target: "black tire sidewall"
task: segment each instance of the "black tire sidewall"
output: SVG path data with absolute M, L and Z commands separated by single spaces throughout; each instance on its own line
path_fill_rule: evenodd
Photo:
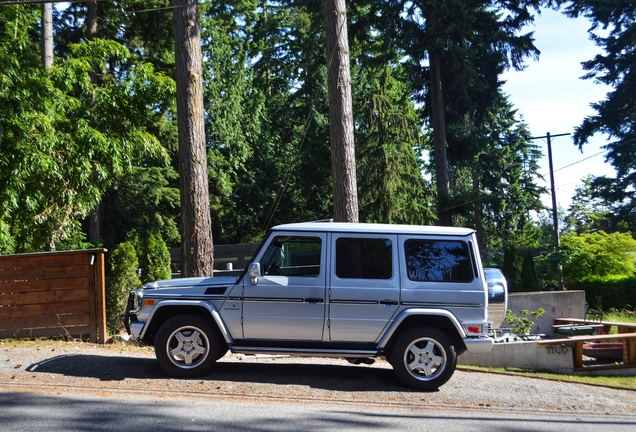
M 156 335 L 154 348 L 157 360 L 163 369 L 171 375 L 178 377 L 194 377 L 203 375 L 208 372 L 219 357 L 219 341 L 218 336 L 214 328 L 210 322 L 201 316 L 192 314 L 182 314 L 171 318 L 162 325 Z M 206 359 L 195 367 L 191 368 L 182 368 L 176 365 L 171 361 L 167 346 L 168 340 L 175 330 L 186 326 L 191 326 L 200 330 L 208 340 L 209 345 Z
M 410 387 L 420 390 L 436 390 L 450 379 L 455 371 L 457 360 L 456 352 L 453 344 L 450 338 L 444 332 L 433 327 L 425 326 L 417 326 L 409 329 L 399 336 L 391 352 L 391 363 L 395 373 L 401 381 Z M 446 363 L 442 372 L 430 379 L 418 379 L 411 374 L 404 362 L 405 352 L 414 340 L 428 338 L 435 340 L 445 350 L 446 358 Z

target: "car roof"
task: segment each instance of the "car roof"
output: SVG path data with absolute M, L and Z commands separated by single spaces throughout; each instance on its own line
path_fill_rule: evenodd
M 318 232 L 335 232 L 358 233 L 413 234 L 444 235 L 461 236 L 471 235 L 475 230 L 468 228 L 437 226 L 413 225 L 391 224 L 357 223 L 348 223 L 324 221 L 315 221 L 313 222 L 293 223 L 274 226 L 271 229 L 275 231 L 284 231 L 288 230 L 295 231 Z

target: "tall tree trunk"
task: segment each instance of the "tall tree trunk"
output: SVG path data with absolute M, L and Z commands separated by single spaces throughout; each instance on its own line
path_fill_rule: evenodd
M 87 240 L 92 243 L 96 243 L 101 241 L 101 234 L 102 206 L 100 201 L 90 211 L 88 217 L 88 235 Z M 85 25 L 85 36 L 87 40 L 93 39 L 97 33 L 97 1 L 92 1 L 88 3 L 87 15 Z M 91 82 L 96 84 L 100 79 L 97 71 L 91 73 Z M 97 69 L 97 65 L 95 65 L 95 70 Z
M 41 33 L 41 50 L 42 62 L 45 69 L 47 69 L 53 65 L 53 32 L 52 13 L 53 7 L 52 3 L 43 3 L 42 6 Z
M 436 180 L 438 199 L 437 203 L 438 207 L 438 224 L 442 226 L 452 226 L 452 211 L 448 208 L 450 195 L 450 186 L 448 170 L 447 147 L 445 128 L 444 107 L 440 67 L 440 53 L 432 50 L 429 51 L 430 69 L 431 113 L 434 137 L 434 145 L 436 172 Z
M 86 24 L 85 36 L 87 40 L 91 40 L 96 36 L 97 30 L 97 1 L 92 1 L 88 3 L 87 15 L 86 20 L 85 26 Z
M 200 20 L 197 0 L 173 0 L 174 10 L 174 25 L 177 97 L 178 136 L 179 140 L 179 164 L 181 199 L 181 263 L 183 276 L 213 276 L 213 247 L 207 169 L 206 145 L 205 141 L 200 28 Z
M 334 220 L 342 222 L 359 222 L 358 206 L 355 153 L 349 51 L 345 0 L 325 0 L 324 7 L 326 34 L 326 45 L 329 103 L 330 141 L 331 145 L 333 186 L 334 196 Z
M 53 40 L 52 17 L 52 3 L 43 3 L 42 6 L 41 31 L 41 58 L 44 69 L 49 69 L 53 64 Z M 53 236 L 50 240 L 46 250 L 52 251 L 56 249 L 56 243 Z

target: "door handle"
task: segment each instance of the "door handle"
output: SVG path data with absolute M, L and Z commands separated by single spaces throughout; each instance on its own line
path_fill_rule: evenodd
M 323 299 L 321 299 L 314 297 L 309 297 L 311 298 L 306 298 L 305 301 L 307 303 L 323 303 Z
M 384 299 L 386 300 L 381 300 L 379 303 L 383 305 L 391 306 L 395 306 L 398 305 L 398 302 L 390 299 Z

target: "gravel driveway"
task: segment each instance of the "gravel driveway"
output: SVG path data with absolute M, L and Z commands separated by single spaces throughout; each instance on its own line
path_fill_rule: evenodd
M 379 404 L 383 406 L 440 408 L 487 409 L 526 412 L 565 412 L 587 414 L 619 414 L 636 416 L 636 391 L 614 389 L 515 376 L 465 371 L 457 371 L 448 383 L 435 392 L 419 392 L 403 387 L 387 362 L 381 360 L 372 365 L 352 365 L 344 360 L 334 359 L 228 355 L 221 359 L 209 375 L 196 379 L 174 379 L 167 376 L 156 362 L 153 349 L 120 344 L 102 346 L 86 343 L 45 341 L 41 342 L 0 342 L 0 392 L 24 391 L 59 394 L 88 393 L 131 397 L 141 394 L 159 397 L 182 398 L 193 397 L 251 399 L 308 403 L 315 401 L 325 402 Z

